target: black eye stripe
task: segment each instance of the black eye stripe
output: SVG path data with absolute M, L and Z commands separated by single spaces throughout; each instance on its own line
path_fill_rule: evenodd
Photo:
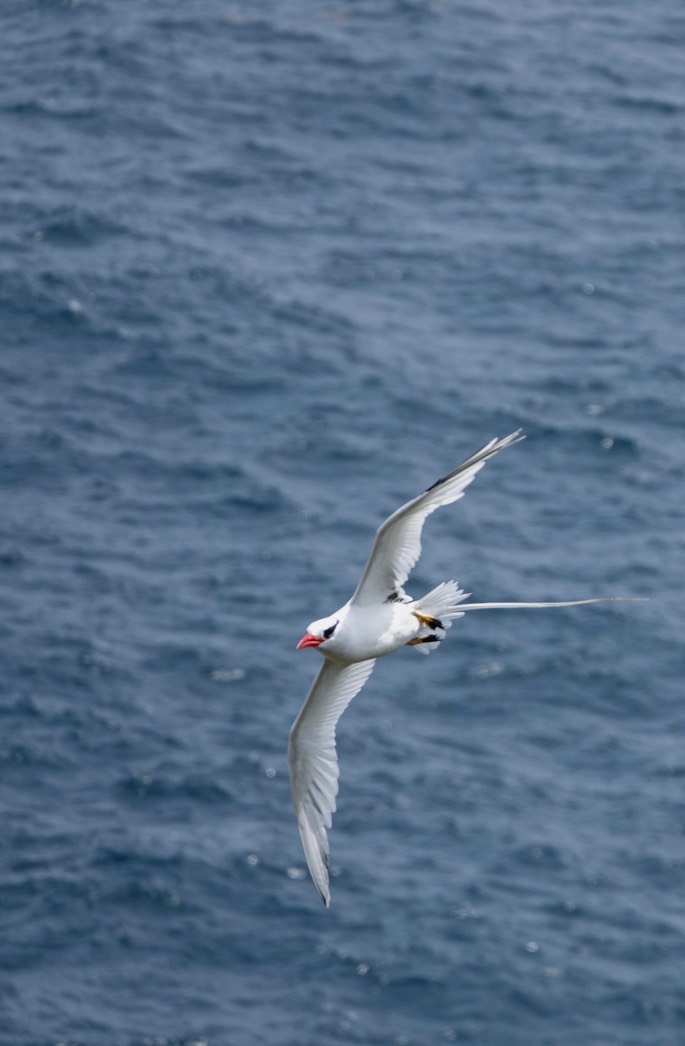
M 323 631 L 323 638 L 326 640 L 330 638 L 333 634 L 337 628 L 338 622 L 336 622 Z

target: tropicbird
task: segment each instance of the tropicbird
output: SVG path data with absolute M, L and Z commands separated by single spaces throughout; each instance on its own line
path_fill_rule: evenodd
M 469 595 L 453 580 L 443 582 L 417 601 L 405 593 L 403 586 L 420 555 L 422 528 L 428 516 L 438 508 L 457 501 L 489 458 L 526 437 L 518 430 L 501 439 L 494 439 L 423 493 L 400 507 L 380 525 L 360 581 L 351 599 L 332 615 L 312 622 L 295 649 L 314 647 L 323 655 L 324 662 L 291 729 L 288 748 L 288 761 L 292 796 L 299 832 L 310 874 L 326 908 L 330 903 L 329 874 L 329 846 L 327 834 L 336 806 L 339 774 L 335 738 L 336 725 L 343 712 L 368 680 L 377 659 L 407 644 L 426 654 L 438 645 L 454 620 L 470 610 L 563 607 L 609 601 L 615 596 L 557 602 L 516 602 L 462 603 Z

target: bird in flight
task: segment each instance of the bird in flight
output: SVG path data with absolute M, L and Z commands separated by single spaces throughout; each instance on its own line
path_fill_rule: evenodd
M 422 530 L 427 517 L 437 509 L 458 500 L 489 458 L 525 438 L 519 430 L 501 439 L 493 440 L 417 497 L 400 507 L 378 528 L 369 558 L 351 600 L 330 616 L 311 623 L 296 648 L 316 648 L 323 657 L 323 664 L 289 733 L 288 760 L 292 796 L 299 832 L 310 874 L 325 906 L 330 906 L 328 836 L 338 792 L 339 772 L 334 731 L 341 715 L 367 681 L 378 658 L 406 645 L 426 654 L 437 647 L 454 620 L 470 610 L 563 607 L 606 601 L 606 597 L 559 602 L 516 602 L 462 603 L 468 596 L 454 580 L 446 581 L 415 601 L 402 588 L 420 555 Z

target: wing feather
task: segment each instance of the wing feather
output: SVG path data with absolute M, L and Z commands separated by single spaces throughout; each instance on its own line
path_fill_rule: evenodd
M 288 760 L 292 796 L 299 831 L 310 874 L 325 905 L 330 903 L 328 868 L 329 847 L 326 829 L 331 827 L 338 789 L 339 772 L 334 732 L 339 718 L 367 680 L 375 664 L 373 659 L 349 665 L 339 664 L 326 659 L 291 729 L 288 750 Z
M 421 534 L 426 518 L 438 508 L 458 500 L 488 459 L 501 450 L 524 438 L 518 429 L 506 437 L 492 440 L 449 474 L 439 480 L 424 492 L 395 511 L 378 529 L 370 555 L 358 586 L 351 600 L 352 604 L 365 605 L 383 602 L 390 593 L 398 592 L 406 581 L 421 552 Z

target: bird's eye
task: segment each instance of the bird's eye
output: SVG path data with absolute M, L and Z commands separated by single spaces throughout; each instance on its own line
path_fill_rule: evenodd
M 330 639 L 337 628 L 338 622 L 336 621 L 335 623 L 324 630 L 322 634 L 324 640 Z

